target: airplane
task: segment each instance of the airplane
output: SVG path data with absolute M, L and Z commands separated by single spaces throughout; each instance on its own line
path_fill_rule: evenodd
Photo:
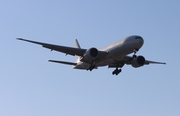
M 56 45 L 45 43 L 29 40 L 21 38 L 16 38 L 16 39 L 36 44 L 42 45 L 42 47 L 50 49 L 56 51 L 64 53 L 67 55 L 72 55 L 77 57 L 76 62 L 72 62 L 53 60 L 49 60 L 49 62 L 62 63 L 60 64 L 72 65 L 74 69 L 79 69 L 92 71 L 93 69 L 97 69 L 98 67 L 107 66 L 109 67 L 107 68 L 115 68 L 115 69 L 112 73 L 113 75 L 117 75 L 123 70 L 121 69 L 126 63 L 126 65 L 130 65 L 135 68 L 141 67 L 145 65 L 154 64 L 167 64 L 163 62 L 158 62 L 147 60 L 146 60 L 144 56 L 141 55 L 137 56 L 136 54 L 143 45 L 144 43 L 144 39 L 140 36 L 136 35 L 132 35 L 124 38 L 103 48 L 99 49 L 92 47 L 88 49 L 85 49 L 81 48 L 79 43 L 77 39 L 75 39 L 75 47 L 71 47 Z M 130 53 L 135 53 L 131 56 L 128 56 L 128 54 L 132 54 Z

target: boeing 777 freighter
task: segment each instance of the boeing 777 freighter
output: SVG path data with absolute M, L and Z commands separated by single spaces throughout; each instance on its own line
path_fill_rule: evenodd
M 130 65 L 135 68 L 150 64 L 165 64 L 167 63 L 151 61 L 147 60 L 142 56 L 137 56 L 136 54 L 138 51 L 143 45 L 144 41 L 142 37 L 137 35 L 132 35 L 134 36 L 129 36 L 125 38 L 107 46 L 101 49 L 98 49 L 94 47 L 87 49 L 85 49 L 81 48 L 76 38 L 75 43 L 75 47 L 71 47 L 56 45 L 45 43 L 28 40 L 20 38 L 16 38 L 19 40 L 21 40 L 41 45 L 46 48 L 57 51 L 67 54 L 75 56 L 77 56 L 77 59 L 75 63 L 74 62 L 70 62 L 53 60 L 49 60 L 49 62 L 61 63 L 62 64 L 72 65 L 74 69 L 81 69 L 88 70 L 92 71 L 92 70 L 102 66 L 107 66 L 110 68 L 115 68 L 115 70 L 111 73 L 114 75 L 118 75 L 121 71 L 121 69 L 125 64 Z M 133 53 L 135 54 L 132 56 L 128 56 L 126 55 L 130 54 Z

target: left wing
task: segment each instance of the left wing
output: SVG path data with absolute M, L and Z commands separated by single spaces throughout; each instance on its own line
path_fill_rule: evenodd
M 16 38 L 19 40 L 20 40 L 32 43 L 42 45 L 42 47 L 43 47 L 53 50 L 65 53 L 71 55 L 75 56 L 75 55 L 79 56 L 83 56 L 86 51 L 86 49 L 82 49 L 70 47 L 56 45 L 45 43 L 33 41 L 20 38 Z
M 122 67 L 125 65 L 123 64 L 131 65 L 132 63 L 133 57 L 129 56 L 126 56 L 121 59 L 116 61 L 115 61 L 111 64 L 109 64 L 110 69 L 111 68 L 118 67 Z M 144 65 L 155 64 L 167 64 L 163 62 L 149 61 L 151 60 L 145 60 Z
M 151 64 L 167 64 L 163 62 L 158 62 L 146 60 L 145 63 L 146 65 Z
M 122 61 L 126 64 L 131 64 L 131 62 L 133 59 L 133 57 L 127 56 L 126 56 L 122 58 Z M 145 61 L 144 65 L 155 64 L 165 64 L 167 63 L 161 62 L 152 61 L 148 60 L 145 60 Z

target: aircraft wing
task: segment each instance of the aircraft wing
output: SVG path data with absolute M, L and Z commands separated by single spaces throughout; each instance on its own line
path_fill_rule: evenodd
M 51 60 L 49 60 L 49 62 L 59 63 L 69 65 L 74 65 L 74 66 L 78 64 L 76 63 L 63 61 Z
M 134 57 L 129 56 L 124 56 L 126 57 L 122 58 L 122 61 L 126 63 L 124 64 L 131 64 L 131 62 L 133 58 Z M 145 60 L 145 65 L 154 64 L 167 64 L 163 62 L 149 61 L 151 60 Z
M 124 65 L 125 64 L 130 65 L 133 59 L 134 58 L 130 56 L 126 56 L 122 58 L 122 59 L 114 61 L 113 63 L 109 65 L 109 68 L 119 67 L 123 67 Z M 145 61 L 144 65 L 155 64 L 165 64 L 167 63 L 161 62 L 152 61 L 148 60 L 145 60 Z
M 53 50 L 57 51 L 71 55 L 75 56 L 75 55 L 79 56 L 83 56 L 86 50 L 87 49 L 82 49 L 70 47 L 63 46 L 50 44 L 46 43 L 38 42 L 24 39 L 20 38 L 16 38 L 19 40 L 20 40 L 32 43 L 42 45 L 42 47 L 43 47 Z
M 151 64 L 167 64 L 163 62 L 158 62 L 146 60 L 145 63 L 146 65 Z

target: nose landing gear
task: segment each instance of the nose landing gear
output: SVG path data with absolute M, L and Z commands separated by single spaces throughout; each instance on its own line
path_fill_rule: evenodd
M 133 51 L 134 53 L 133 58 L 136 58 L 137 57 L 136 54 L 137 53 L 139 49 L 134 49 Z

